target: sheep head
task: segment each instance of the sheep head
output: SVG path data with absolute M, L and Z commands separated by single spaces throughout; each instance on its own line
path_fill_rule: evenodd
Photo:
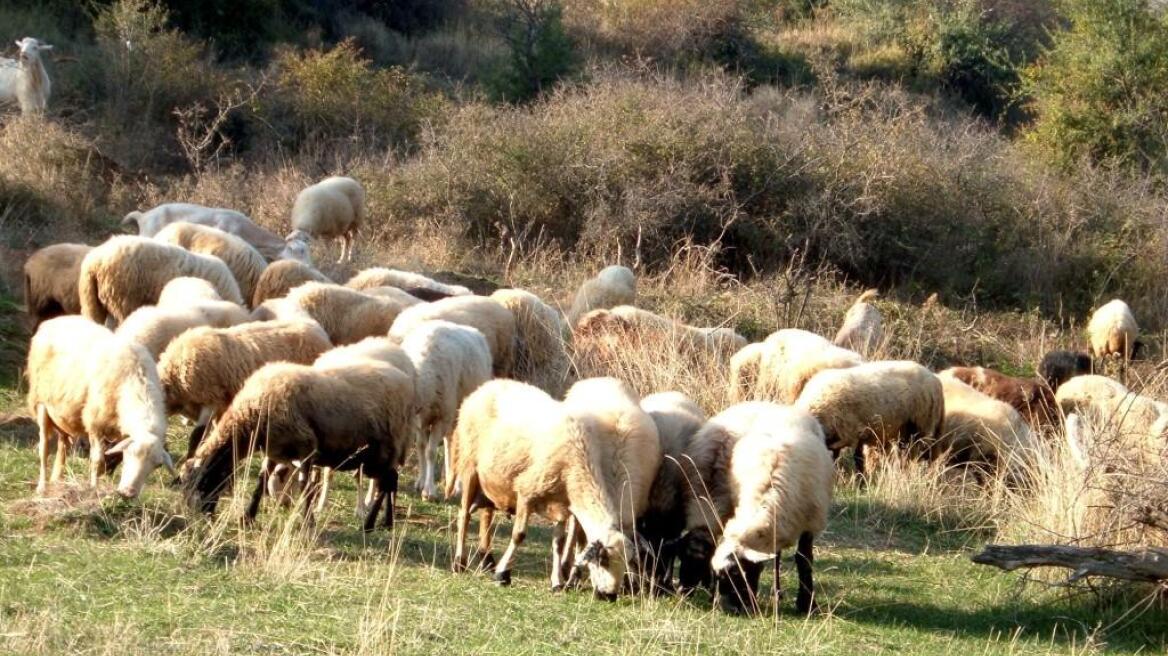
M 311 236 L 306 232 L 302 230 L 295 230 L 285 237 L 285 241 L 286 245 L 280 254 L 278 259 L 289 259 L 299 261 L 309 266 L 312 266 L 312 262 L 310 250 L 310 242 Z
M 606 600 L 615 600 L 624 580 L 629 558 L 633 556 L 634 550 L 628 537 L 619 531 L 614 530 L 603 540 L 593 540 L 577 558 L 575 565 L 578 571 L 587 567 L 596 597 Z
M 19 50 L 19 60 L 22 66 L 27 66 L 34 62 L 39 62 L 41 52 L 54 49 L 52 45 L 39 42 L 36 38 L 30 37 L 26 37 L 15 42 Z
M 151 434 L 139 437 L 128 437 L 106 451 L 106 455 L 121 454 L 123 459 L 122 472 L 117 490 L 118 494 L 125 498 L 137 498 L 150 474 L 160 466 L 166 467 L 171 474 L 177 474 L 171 455 L 165 450 L 164 442 Z

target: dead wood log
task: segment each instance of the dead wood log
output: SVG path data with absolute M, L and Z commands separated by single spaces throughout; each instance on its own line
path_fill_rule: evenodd
M 1158 582 L 1168 580 L 1168 550 L 1150 548 L 1137 551 L 1123 551 L 1110 549 L 1056 545 L 987 545 L 981 552 L 972 556 L 971 560 L 976 564 L 991 565 L 1007 571 L 1023 568 L 1046 566 L 1061 567 L 1075 570 L 1067 582 L 1072 583 L 1088 576 L 1098 576 L 1140 582 Z

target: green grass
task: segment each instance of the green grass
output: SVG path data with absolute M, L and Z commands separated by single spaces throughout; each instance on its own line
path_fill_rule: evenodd
M 753 619 L 729 617 L 712 610 L 704 594 L 692 600 L 624 598 L 614 604 L 595 601 L 587 591 L 551 594 L 547 583 L 548 528 L 537 525 L 520 554 L 513 588 L 497 588 L 486 576 L 449 573 L 453 505 L 424 503 L 403 493 L 396 532 L 363 536 L 352 513 L 353 479 L 342 475 L 315 539 L 301 540 L 290 512 L 265 506 L 259 526 L 242 530 L 230 519 L 186 521 L 178 498 L 159 475 L 140 501 L 93 500 L 80 493 L 64 510 L 31 500 L 35 469 L 35 449 L 9 429 L 0 430 L 0 505 L 0 653 L 432 653 L 452 649 L 458 653 L 836 653 L 975 654 L 1099 652 L 1162 653 L 1168 643 L 1168 625 L 1161 610 L 1123 617 L 1131 604 L 1088 597 L 1069 599 L 1065 593 L 970 564 L 968 554 L 989 536 L 985 531 L 953 531 L 944 517 L 924 517 L 885 507 L 848 485 L 839 490 L 833 518 L 817 549 L 817 586 L 827 612 L 810 620 L 795 616 L 788 597 L 780 613 Z M 20 398 L 8 391 L 0 393 L 0 411 L 12 410 Z M 504 547 L 506 523 L 497 530 L 496 554 Z M 784 562 L 788 590 L 794 591 L 793 567 Z M 74 475 L 84 475 L 84 459 L 70 462 Z

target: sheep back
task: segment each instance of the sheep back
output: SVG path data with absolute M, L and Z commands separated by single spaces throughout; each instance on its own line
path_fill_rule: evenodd
M 81 314 L 81 306 L 78 289 L 78 281 L 82 261 L 93 247 L 83 244 L 61 243 L 45 247 L 32 254 L 23 266 L 26 309 L 31 319 L 33 331 L 44 321 L 60 315 Z
M 217 257 L 226 264 L 238 283 L 242 297 L 249 302 L 253 299 L 255 290 L 260 277 L 267 266 L 267 262 L 259 251 L 242 239 L 216 228 L 185 222 L 176 222 L 165 227 L 155 236 L 156 240 L 181 247 L 191 252 Z
M 509 376 L 514 369 L 518 335 L 515 316 L 507 308 L 493 299 L 475 296 L 459 296 L 445 299 L 432 303 L 415 305 L 402 311 L 389 330 L 389 335 L 401 341 L 414 327 L 425 321 L 442 320 L 475 328 L 483 334 L 491 350 L 493 371 L 496 376 Z

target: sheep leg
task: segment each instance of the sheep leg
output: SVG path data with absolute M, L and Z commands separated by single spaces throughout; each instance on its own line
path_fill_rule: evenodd
M 415 493 L 422 495 L 425 485 L 427 472 L 426 449 L 426 439 L 427 427 L 422 422 L 420 416 L 417 416 L 413 422 L 414 440 L 414 445 L 418 463 L 418 475 L 414 483 L 414 489 Z
M 193 457 L 199 445 L 204 437 L 211 419 L 212 412 L 209 407 L 202 408 L 193 428 L 192 429 L 188 438 L 188 445 L 187 458 Z
M 247 507 L 245 511 L 244 520 L 246 524 L 253 524 L 257 518 L 261 502 L 266 490 L 271 473 L 272 467 L 271 463 L 265 458 L 261 465 L 260 471 L 257 477 L 257 481 Z
M 93 489 L 97 487 L 99 478 L 105 471 L 105 462 L 102 441 L 98 438 L 91 438 L 90 443 L 90 485 Z
M 438 449 L 448 431 L 444 423 L 438 421 L 431 428 L 422 453 L 422 463 L 424 467 L 424 485 L 421 496 L 425 500 L 437 499 L 439 495 L 436 482 L 437 456 Z
M 585 537 L 583 531 L 574 515 L 569 515 L 566 524 L 566 532 L 567 540 L 563 554 L 561 566 L 568 574 L 565 584 L 565 588 L 571 588 L 579 585 L 581 573 L 574 565 L 576 551 L 585 544 Z
M 818 604 L 814 601 L 813 578 L 812 572 L 813 564 L 813 535 L 809 532 L 805 532 L 800 535 L 795 556 L 795 562 L 798 574 L 799 588 L 796 600 L 796 611 L 805 614 L 809 614 L 818 610 Z
M 368 509 L 363 522 L 363 531 L 368 533 L 374 529 L 378 513 L 379 513 L 387 495 L 387 491 L 383 488 L 378 480 L 377 491 Z
M 479 538 L 474 560 L 478 563 L 478 567 L 482 569 L 494 569 L 496 562 L 490 551 L 493 534 L 493 520 L 495 509 L 492 505 L 485 505 L 479 509 Z
M 314 511 L 322 514 L 327 504 L 327 500 L 331 485 L 331 481 L 333 474 L 332 468 L 325 467 L 320 469 L 320 478 L 319 497 Z M 360 498 L 360 492 L 358 488 L 357 496 Z
M 383 524 L 386 529 L 392 529 L 393 527 L 396 498 L 398 491 L 398 473 L 396 469 L 391 467 L 379 481 L 379 484 L 383 486 L 385 490 L 387 502 Z
M 865 470 L 865 447 L 863 441 L 857 443 L 854 449 L 853 457 L 855 469 L 861 487 L 865 485 L 867 481 Z
M 567 541 L 566 520 L 555 523 L 553 531 L 552 544 L 552 559 L 551 588 L 554 593 L 564 589 L 565 571 L 562 563 L 564 550 L 567 548 Z
M 303 518 L 306 526 L 311 527 L 315 525 L 315 511 L 317 499 L 322 492 L 323 484 L 320 468 L 304 463 L 297 474 L 301 481 L 303 491 Z
M 470 509 L 473 491 L 477 484 L 477 478 L 472 474 L 463 489 L 457 521 L 457 533 L 454 558 L 452 564 L 453 571 L 458 572 L 465 571 L 467 563 L 465 557 L 465 546 L 470 517 Z
M 48 415 L 47 408 L 42 404 L 37 406 L 37 418 L 39 438 L 38 445 L 39 464 L 40 464 L 36 493 L 43 496 L 46 492 L 49 479 L 48 470 L 49 453 L 60 447 L 58 434 L 51 420 Z M 57 480 L 57 473 L 54 468 L 53 480 Z
M 776 555 L 774 563 L 774 580 L 772 594 L 773 606 L 776 610 L 780 607 L 783 596 L 781 584 L 781 551 L 776 551 Z
M 50 477 L 50 482 L 56 482 L 61 480 L 66 466 L 68 455 L 72 445 L 72 441 L 70 437 L 58 430 L 53 426 L 52 433 L 56 440 L 56 451 L 53 465 Z
M 511 583 L 511 571 L 516 551 L 526 538 L 526 532 L 529 515 L 529 508 L 525 498 L 521 497 L 517 500 L 513 522 L 512 533 L 510 542 L 495 570 L 494 580 L 500 585 L 508 587 Z

